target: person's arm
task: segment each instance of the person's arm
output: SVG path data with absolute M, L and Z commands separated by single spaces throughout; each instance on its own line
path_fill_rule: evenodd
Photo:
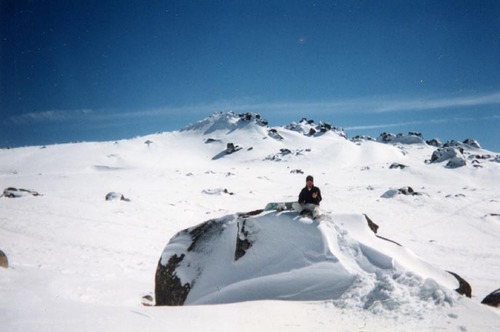
M 319 205 L 322 199 L 321 194 L 321 192 L 319 188 L 315 187 L 314 190 L 314 194 L 313 192 L 312 196 L 314 200 L 315 204 Z
M 300 205 L 301 203 L 302 205 L 305 200 L 304 190 L 302 189 L 299 195 L 298 203 L 299 201 Z

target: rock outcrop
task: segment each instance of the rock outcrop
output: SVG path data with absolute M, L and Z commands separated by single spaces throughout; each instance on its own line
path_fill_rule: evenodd
M 338 128 L 327 122 L 321 121 L 317 124 L 311 119 L 303 118 L 298 122 L 293 122 L 285 127 L 285 129 L 298 132 L 304 135 L 313 137 L 314 136 L 319 136 L 327 132 L 331 132 L 335 133 L 341 137 L 347 139 L 347 135 L 342 128 Z
M 421 133 L 411 132 L 410 132 L 406 135 L 401 133 L 397 134 L 388 133 L 383 131 L 377 139 L 378 142 L 385 143 L 389 143 L 412 144 L 424 144 L 425 142 Z

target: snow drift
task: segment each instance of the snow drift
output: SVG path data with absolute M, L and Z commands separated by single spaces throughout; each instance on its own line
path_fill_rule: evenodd
M 367 309 L 378 305 L 396 307 L 412 296 L 413 300 L 452 305 L 456 296 L 452 290 L 459 288 L 459 283 L 454 276 L 428 263 L 394 242 L 376 236 L 370 228 L 364 215 L 327 215 L 320 222 L 300 217 L 297 212 L 265 212 L 254 215 L 231 215 L 218 219 L 214 219 L 180 232 L 172 238 L 164 250 L 156 272 L 156 305 L 181 305 L 229 303 L 256 300 L 336 300 L 357 299 L 351 304 Z

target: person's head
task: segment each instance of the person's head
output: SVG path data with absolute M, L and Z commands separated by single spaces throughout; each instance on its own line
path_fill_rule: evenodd
M 309 175 L 306 178 L 306 185 L 309 189 L 310 188 L 314 185 L 314 180 L 313 176 Z

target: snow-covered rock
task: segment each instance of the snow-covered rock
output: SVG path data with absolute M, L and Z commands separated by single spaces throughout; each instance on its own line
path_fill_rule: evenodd
M 234 195 L 234 193 L 229 191 L 225 188 L 215 188 L 211 189 L 206 189 L 202 190 L 203 195 L 204 194 L 211 195 L 220 195 L 225 194 Z
M 312 120 L 308 120 L 307 118 L 303 118 L 298 122 L 293 122 L 285 127 L 285 129 L 301 133 L 307 136 L 318 136 L 327 132 L 333 132 L 343 138 L 347 139 L 347 135 L 343 129 L 332 126 L 330 123 L 321 121 L 317 124 Z
M 462 150 L 451 147 L 445 147 L 435 150 L 433 153 L 430 160 L 430 163 L 440 163 L 448 160 L 446 167 L 449 168 L 456 168 L 461 167 L 466 165 L 466 161 L 463 155 Z
M 355 143 L 359 143 L 367 141 L 377 141 L 376 139 L 370 136 L 366 135 L 357 135 L 353 137 L 350 140 Z
M 422 301 L 438 305 L 453 305 L 458 297 L 454 292 L 459 286 L 457 279 L 449 273 L 419 258 L 403 247 L 379 237 L 371 230 L 364 215 L 327 215 L 319 222 L 300 217 L 297 212 L 268 212 L 259 214 L 231 215 L 218 219 L 214 219 L 180 232 L 172 238 L 165 248 L 157 268 L 155 293 L 157 305 L 186 305 L 227 303 L 257 300 L 335 300 L 342 301 L 356 299 L 355 307 L 371 310 L 376 303 L 382 300 L 391 301 L 391 306 L 398 306 L 410 299 L 401 299 L 399 294 L 405 294 L 417 302 Z
M 5 189 L 4 189 L 2 197 L 3 196 L 9 198 L 16 198 L 30 196 L 39 196 L 41 195 L 37 192 L 33 190 L 24 189 L 20 188 L 9 187 Z
M 384 198 L 392 198 L 398 195 L 414 196 L 418 196 L 422 195 L 421 193 L 417 192 L 414 191 L 412 187 L 406 186 L 408 187 L 404 187 L 397 189 L 391 189 L 385 192 L 381 197 Z
M 468 138 L 469 139 L 464 140 L 463 144 L 464 144 L 468 146 L 473 148 L 480 149 L 482 148 L 478 141 L 477 140 Z
M 425 141 L 427 142 L 425 143 L 431 146 L 438 147 L 442 147 L 442 145 L 443 145 L 439 139 L 435 138 L 433 139 Z
M 122 194 L 117 192 L 108 192 L 110 193 L 106 194 L 105 199 L 107 201 L 124 201 L 128 202 L 131 200 L 127 198 Z
M 443 144 L 443 147 L 455 147 L 464 149 L 481 149 L 481 147 L 478 141 L 477 140 L 468 138 L 462 142 L 461 142 L 454 140 L 447 141 L 447 142 Z
M 425 143 L 425 142 L 421 133 L 411 132 L 410 131 L 407 135 L 401 134 L 403 133 L 395 134 L 384 132 L 380 134 L 380 135 L 377 139 L 378 142 L 383 143 L 389 143 L 412 144 L 421 144 Z

